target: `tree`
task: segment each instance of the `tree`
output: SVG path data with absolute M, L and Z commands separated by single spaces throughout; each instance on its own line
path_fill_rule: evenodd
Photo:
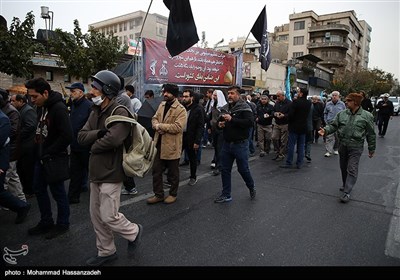
M 393 74 L 384 71 L 377 68 L 372 69 L 374 70 L 369 70 L 363 69 L 353 72 L 345 70 L 341 72 L 337 71 L 334 76 L 332 85 L 331 90 L 338 90 L 341 94 L 345 96 L 352 92 L 358 92 L 363 89 L 369 96 L 379 96 L 380 94 L 389 92 L 395 85 L 395 81 L 393 79 Z
M 92 75 L 100 70 L 109 69 L 115 66 L 118 59 L 120 57 L 126 52 L 127 46 L 121 47 L 117 37 L 111 35 L 106 37 L 105 35 L 92 29 L 86 34 L 82 33 L 78 20 L 74 20 L 74 33 L 72 34 L 65 32 L 60 29 L 56 29 L 57 39 L 50 41 L 51 51 L 56 54 L 62 59 L 58 62 L 59 66 L 66 66 L 66 71 L 70 76 L 87 79 Z
M 31 59 L 34 57 L 35 52 L 39 52 L 43 50 L 42 46 L 35 41 L 33 28 L 35 21 L 35 19 L 32 11 L 27 14 L 25 20 L 21 23 L 18 17 L 14 17 L 9 30 L 5 29 L 0 29 L 0 72 L 19 77 L 31 78 L 33 72 L 32 68 L 33 64 Z

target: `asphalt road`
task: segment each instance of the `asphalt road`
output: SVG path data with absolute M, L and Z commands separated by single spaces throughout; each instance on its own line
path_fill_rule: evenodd
M 213 266 L 244 267 L 251 266 L 274 267 L 288 266 L 303 267 L 349 266 L 400 267 L 400 224 L 399 220 L 400 192 L 399 188 L 400 160 L 400 117 L 394 117 L 390 123 L 386 138 L 377 138 L 377 150 L 374 158 L 369 159 L 366 148 L 361 158 L 358 180 L 348 204 L 339 203 L 339 187 L 341 183 L 338 156 L 326 158 L 323 143 L 312 144 L 312 163 L 307 164 L 301 169 L 280 169 L 278 163 L 272 160 L 272 154 L 262 158 L 255 156 L 250 159 L 251 170 L 257 186 L 257 198 L 250 202 L 249 193 L 235 167 L 232 178 L 233 183 L 232 192 L 233 202 L 218 204 L 212 202 L 221 190 L 221 176 L 211 176 L 210 163 L 213 151 L 210 147 L 203 150 L 203 159 L 198 171 L 198 184 L 188 187 L 189 167 L 182 167 L 180 187 L 176 203 L 168 205 L 162 203 L 147 205 L 145 200 L 152 195 L 151 175 L 137 181 L 139 194 L 135 196 L 122 196 L 120 211 L 132 221 L 144 225 L 142 244 L 133 259 L 127 256 L 127 240 L 115 235 L 119 259 L 108 266 L 138 267 L 166 267 L 185 266 L 208 267 Z M 46 266 L 55 267 L 84 266 L 86 259 L 96 254 L 95 237 L 89 217 L 89 193 L 82 193 L 80 204 L 71 205 L 71 225 L 69 233 L 52 240 L 47 240 L 42 236 L 28 236 L 27 230 L 37 224 L 40 216 L 35 197 L 31 198 L 32 208 L 25 223 L 14 225 L 15 214 L 9 211 L 0 210 L 0 232 L 1 248 L 19 250 L 23 244 L 28 245 L 29 253 L 17 256 L 15 266 L 7 264 L 7 268 L 32 268 Z

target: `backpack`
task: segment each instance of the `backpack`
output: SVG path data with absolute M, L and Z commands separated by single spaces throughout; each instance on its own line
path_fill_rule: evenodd
M 119 105 L 114 108 L 110 116 L 106 119 L 105 123 L 106 129 L 114 122 L 127 122 L 131 124 L 131 131 L 128 137 L 131 144 L 127 150 L 124 143 L 123 159 L 123 163 L 122 163 L 125 174 L 130 177 L 136 176 L 139 177 L 143 177 L 151 170 L 157 151 L 154 141 L 147 131 L 141 124 L 137 122 L 137 115 L 130 112 L 129 109 L 122 105 Z M 129 117 L 118 115 L 114 115 L 115 110 L 121 107 L 125 108 L 129 113 Z

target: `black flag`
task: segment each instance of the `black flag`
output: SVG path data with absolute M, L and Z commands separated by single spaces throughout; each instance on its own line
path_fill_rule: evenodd
M 261 45 L 259 61 L 261 62 L 261 68 L 265 70 L 266 72 L 269 67 L 271 60 L 270 48 L 268 40 L 267 25 L 266 5 L 264 7 L 253 26 L 251 30 L 251 32 L 256 39 L 260 44 Z
M 162 0 L 166 6 L 170 11 L 168 22 L 168 28 L 166 44 L 168 50 L 172 57 L 177 55 L 188 49 L 192 46 L 199 41 L 199 39 L 190 4 L 189 0 Z

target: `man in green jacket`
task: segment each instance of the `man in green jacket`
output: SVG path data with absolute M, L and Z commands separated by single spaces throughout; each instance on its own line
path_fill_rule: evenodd
M 372 158 L 374 154 L 376 146 L 376 135 L 374 129 L 373 115 L 367 111 L 362 109 L 361 102 L 363 98 L 361 94 L 355 93 L 351 93 L 345 98 L 347 109 L 338 113 L 333 122 L 325 127 L 319 130 L 319 134 L 322 136 L 331 134 L 337 131 L 340 142 L 339 151 L 341 172 L 343 185 L 340 189 L 343 193 L 340 199 L 342 203 L 348 203 L 352 189 L 356 182 L 358 173 L 358 167 L 361 155 L 363 150 L 365 138 L 368 144 L 369 158 Z

